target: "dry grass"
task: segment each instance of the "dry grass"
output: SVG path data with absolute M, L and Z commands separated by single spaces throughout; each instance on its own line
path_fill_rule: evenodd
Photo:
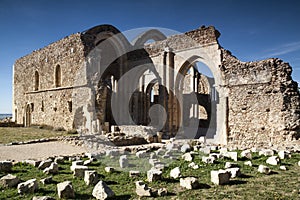
M 32 140 L 37 139 L 54 137 L 59 136 L 64 136 L 69 134 L 65 131 L 55 131 L 47 129 L 40 129 L 36 127 L 31 127 L 27 128 L 21 127 L 0 127 L 0 144 L 5 144 L 13 142 L 18 142 Z

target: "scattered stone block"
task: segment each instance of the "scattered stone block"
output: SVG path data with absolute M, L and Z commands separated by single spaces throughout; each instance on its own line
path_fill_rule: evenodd
M 300 166 L 300 161 L 298 161 L 298 166 Z
M 120 155 L 119 163 L 121 168 L 125 168 L 129 166 L 129 162 L 127 156 L 126 155 L 122 155 L 121 157 Z
M 278 152 L 278 157 L 281 159 L 285 159 L 290 157 L 290 153 L 286 151 L 283 150 Z
M 192 162 L 187 166 L 193 169 L 198 169 L 199 167 L 199 165 L 198 165 L 193 162 Z
M 139 177 L 140 175 L 140 171 L 135 171 L 131 170 L 130 172 L 129 170 L 129 177 Z
M 10 161 L 0 161 L 0 172 L 10 172 L 12 169 L 13 163 Z
M 19 183 L 17 187 L 19 195 L 20 194 L 34 193 L 37 189 L 38 191 L 38 183 L 36 179 L 31 179 L 25 182 Z
M 223 153 L 224 157 L 225 157 L 229 158 L 235 161 L 239 160 L 238 159 L 238 153 L 236 152 L 225 152 L 227 153 Z
M 62 156 L 59 156 L 55 158 L 54 161 L 55 163 L 59 164 L 63 164 L 65 160 L 66 159 Z
M 191 189 L 197 189 L 201 186 L 200 185 L 198 181 L 195 177 L 187 177 L 185 178 L 180 178 L 180 186 L 182 187 L 190 190 Z
M 94 170 L 86 170 L 84 173 L 84 180 L 87 185 L 93 185 L 97 184 L 97 183 L 99 180 L 99 174 Z
M 228 149 L 224 147 L 223 147 L 219 149 L 220 154 L 226 154 L 228 151 Z
M 77 160 L 72 162 L 72 166 L 81 165 L 85 164 L 84 163 L 84 161 L 82 160 Z
M 209 147 L 211 151 L 215 151 L 218 150 L 218 147 L 216 146 L 211 146 Z
M 240 170 L 240 168 L 236 167 L 233 168 L 229 168 L 225 170 L 231 174 L 231 178 L 233 178 L 240 177 L 242 174 Z
M 266 160 L 267 165 L 268 164 L 273 165 L 278 165 L 280 163 L 280 159 L 276 156 L 272 156 L 270 157 Z
M 236 163 L 226 162 L 224 168 L 226 169 L 231 168 L 238 167 L 238 164 Z
M 280 166 L 279 169 L 285 171 L 287 170 L 286 166 Z
M 198 140 L 200 143 L 205 144 L 206 142 L 206 137 L 204 136 L 200 136 Z
M 151 197 L 152 193 L 151 188 L 148 187 L 148 185 L 141 181 L 137 181 L 136 184 L 136 194 L 141 197 Z
M 75 198 L 75 193 L 71 182 L 69 181 L 64 181 L 66 182 L 58 183 L 57 186 L 58 197 L 61 198 L 67 199 L 71 199 Z
M 55 200 L 55 198 L 48 196 L 35 196 L 31 199 L 34 200 Z
M 148 154 L 147 155 L 147 151 L 143 150 L 144 151 L 140 151 L 136 152 L 136 156 L 139 158 L 146 158 Z
M 58 164 L 54 162 L 52 163 L 51 164 L 51 165 L 43 170 L 44 173 L 49 174 L 57 174 L 59 170 Z
M 193 153 L 192 155 L 189 151 L 188 153 L 186 153 L 182 155 L 182 159 L 184 159 L 186 161 L 191 162 L 193 159 Z
M 215 159 L 219 159 L 223 157 L 221 154 L 217 153 L 211 153 L 210 152 L 209 157 L 214 157 Z
M 210 154 L 211 152 L 211 147 L 203 147 L 205 148 L 200 148 L 199 151 L 205 154 Z
M 105 182 L 101 181 L 99 181 L 95 186 L 92 192 L 92 195 L 97 199 L 104 200 L 108 198 L 114 197 L 115 195 L 115 194 L 109 187 Z
M 83 164 L 85 166 L 91 165 L 90 164 L 94 161 L 92 160 L 88 159 L 90 160 L 85 160 Z
M 215 162 L 215 158 L 213 157 L 209 157 L 203 156 L 202 158 L 202 162 L 206 163 L 207 164 L 213 164 Z
M 22 162 L 30 165 L 31 165 L 35 167 L 38 167 L 41 162 L 42 161 L 30 160 L 25 160 Z
M 274 155 L 274 151 L 270 149 L 264 149 L 259 151 L 259 156 L 263 156 L 261 155 L 266 156 L 273 156 Z
M 217 185 L 223 185 L 229 183 L 230 177 L 231 177 L 231 173 L 225 170 L 215 170 L 211 171 L 211 182 Z
M 73 171 L 73 173 L 74 177 L 83 178 L 84 178 L 84 174 L 87 169 L 88 171 L 88 167 L 86 166 L 80 165 L 76 165 L 72 167 L 71 171 Z
M 245 163 L 243 164 L 251 167 L 252 166 L 252 162 L 251 161 L 250 161 L 243 162 Z
M 49 168 L 52 163 L 52 160 L 50 159 L 42 161 L 41 161 L 38 167 L 38 169 L 44 170 L 44 168 L 45 170 L 48 166 Z
M 170 171 L 170 177 L 174 178 L 175 179 L 179 178 L 181 175 L 180 168 L 178 167 L 176 167 Z
M 155 153 L 157 156 L 161 155 L 161 156 L 165 154 L 165 150 L 161 148 L 157 150 L 156 149 Z M 167 150 L 169 150 L 168 148 Z
M 182 153 L 186 153 L 192 150 L 191 146 L 187 143 L 183 144 L 181 147 L 181 151 Z
M 246 158 L 251 160 L 252 159 L 252 155 L 251 150 L 245 150 L 241 152 L 241 156 L 242 158 Z
M 259 165 L 258 170 L 258 172 L 265 174 L 270 174 L 271 172 L 270 168 L 266 166 L 262 165 Z
M 168 194 L 168 192 L 166 188 L 160 188 L 159 190 L 158 188 L 157 195 L 160 196 L 167 196 Z
M 12 188 L 16 186 L 17 186 L 20 181 L 20 179 L 18 177 L 11 174 L 7 174 L 9 175 L 3 176 L 0 180 L 0 185 L 5 188 Z
M 52 176 L 45 178 L 40 180 L 40 181 L 43 185 L 48 184 L 49 184 L 53 183 Z
M 112 167 L 105 167 L 105 171 L 108 173 L 111 173 L 115 171 L 116 170 Z
M 162 178 L 162 171 L 159 170 L 154 168 L 153 170 L 153 168 L 148 171 L 147 172 L 147 179 L 149 182 L 153 182 L 159 180 L 163 179 Z

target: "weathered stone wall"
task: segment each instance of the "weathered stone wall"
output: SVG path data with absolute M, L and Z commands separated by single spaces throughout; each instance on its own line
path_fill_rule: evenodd
M 25 123 L 26 113 L 26 106 L 29 104 L 34 105 L 31 109 L 31 124 L 46 124 L 55 127 L 63 127 L 67 129 L 72 129 L 73 125 L 72 104 L 72 88 L 74 80 L 74 77 L 78 68 L 81 67 L 84 62 L 84 47 L 81 41 L 81 34 L 73 34 L 32 53 L 17 60 L 14 65 L 14 115 L 17 110 L 16 123 Z M 58 64 L 61 69 L 61 85 L 56 88 L 55 81 L 55 69 Z M 39 75 L 39 86 L 37 90 L 35 88 L 35 74 L 37 71 Z
M 288 141 L 299 137 L 299 130 L 300 126 L 299 119 L 299 113 L 300 109 L 299 102 L 299 95 L 297 83 L 292 80 L 291 75 L 292 70 L 289 64 L 277 59 L 271 59 L 255 62 L 242 62 L 235 58 L 227 51 L 223 49 L 222 52 L 223 57 L 222 64 L 222 69 L 228 90 L 228 141 L 230 144 L 246 146 L 277 144 L 283 141 Z

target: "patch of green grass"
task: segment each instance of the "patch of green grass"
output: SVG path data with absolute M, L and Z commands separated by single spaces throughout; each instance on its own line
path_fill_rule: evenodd
M 288 171 L 283 171 L 279 170 L 279 166 L 270 166 L 265 163 L 267 157 L 259 157 L 255 153 L 252 162 L 254 166 L 245 166 L 242 160 L 236 161 L 241 168 L 243 176 L 231 180 L 228 185 L 219 186 L 213 185 L 210 181 L 210 171 L 224 168 L 225 162 L 232 161 L 227 159 L 219 159 L 216 164 L 204 164 L 201 160 L 202 154 L 195 154 L 194 162 L 201 167 L 195 170 L 188 167 L 189 162 L 184 161 L 180 159 L 171 163 L 164 170 L 162 180 L 147 184 L 155 189 L 166 187 L 171 195 L 164 197 L 155 197 L 158 199 L 299 199 L 300 178 L 300 167 L 296 164 L 300 159 L 300 154 L 293 154 L 291 158 L 282 161 L 282 164 L 287 165 Z M 118 159 L 112 159 L 116 162 L 107 163 L 110 158 L 104 157 L 93 163 L 88 167 L 97 171 L 100 175 L 101 180 L 105 181 L 116 194 L 115 199 L 137 199 L 138 197 L 135 193 L 135 181 L 142 180 L 146 182 L 146 172 L 142 170 L 149 167 L 146 162 L 140 162 L 132 156 L 128 156 L 130 163 L 140 168 L 131 168 L 143 171 L 140 177 L 129 178 L 129 173 L 125 171 L 119 171 L 112 173 L 106 173 L 104 169 L 108 163 L 112 167 L 114 164 L 117 168 Z M 59 164 L 59 174 L 53 176 L 54 184 L 43 185 L 39 182 L 39 189 L 35 194 L 21 195 L 17 194 L 17 189 L 5 189 L 0 187 L 0 199 L 32 199 L 33 196 L 44 195 L 52 196 L 57 199 L 56 184 L 68 180 L 72 182 L 75 191 L 76 199 L 93 199 L 92 195 L 93 186 L 86 186 L 83 179 L 74 178 L 70 170 L 71 162 L 66 160 L 64 164 Z M 34 178 L 40 179 L 50 176 L 44 174 L 41 170 L 26 164 L 17 163 L 13 168 L 12 174 L 16 175 L 24 181 Z M 187 190 L 179 186 L 179 179 L 172 179 L 169 175 L 171 169 L 179 165 L 183 177 L 190 176 L 197 177 L 201 185 L 201 189 L 191 190 Z M 261 174 L 256 171 L 259 164 L 263 164 L 268 166 L 275 172 L 270 175 Z M 140 198 L 143 199 L 154 199 L 152 198 Z M 140 167 L 145 164 L 145 168 Z M 0 176 L 5 175 L 0 173 Z
M 18 142 L 32 140 L 37 139 L 54 137 L 59 136 L 64 136 L 68 135 L 68 131 L 55 131 L 47 129 L 41 129 L 37 127 L 10 127 L 0 127 L 0 144 L 5 144 L 13 142 Z

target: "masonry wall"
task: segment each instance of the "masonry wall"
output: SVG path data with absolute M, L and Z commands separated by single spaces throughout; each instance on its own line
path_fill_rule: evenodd
M 292 80 L 291 75 L 292 70 L 289 64 L 277 59 L 271 59 L 255 62 L 242 62 L 235 58 L 227 51 L 223 49 L 222 52 L 223 55 L 222 68 L 228 91 L 228 144 L 239 145 L 246 147 L 257 145 L 265 146 L 271 144 L 279 144 L 284 141 L 290 141 L 299 137 L 299 114 L 300 110 L 299 103 L 299 95 L 297 83 Z
M 81 67 L 84 62 L 84 58 L 83 47 L 79 33 L 77 34 L 73 34 L 32 53 L 17 60 L 14 65 L 14 91 L 13 110 L 17 123 L 25 123 L 26 119 L 26 108 L 29 103 L 31 115 L 31 124 L 46 124 L 55 127 L 63 127 L 66 129 L 73 129 L 72 88 L 76 71 Z M 61 74 L 61 84 L 57 86 L 55 82 L 55 70 L 58 65 L 60 66 Z M 39 85 L 38 89 L 36 89 L 36 72 L 38 73 Z

